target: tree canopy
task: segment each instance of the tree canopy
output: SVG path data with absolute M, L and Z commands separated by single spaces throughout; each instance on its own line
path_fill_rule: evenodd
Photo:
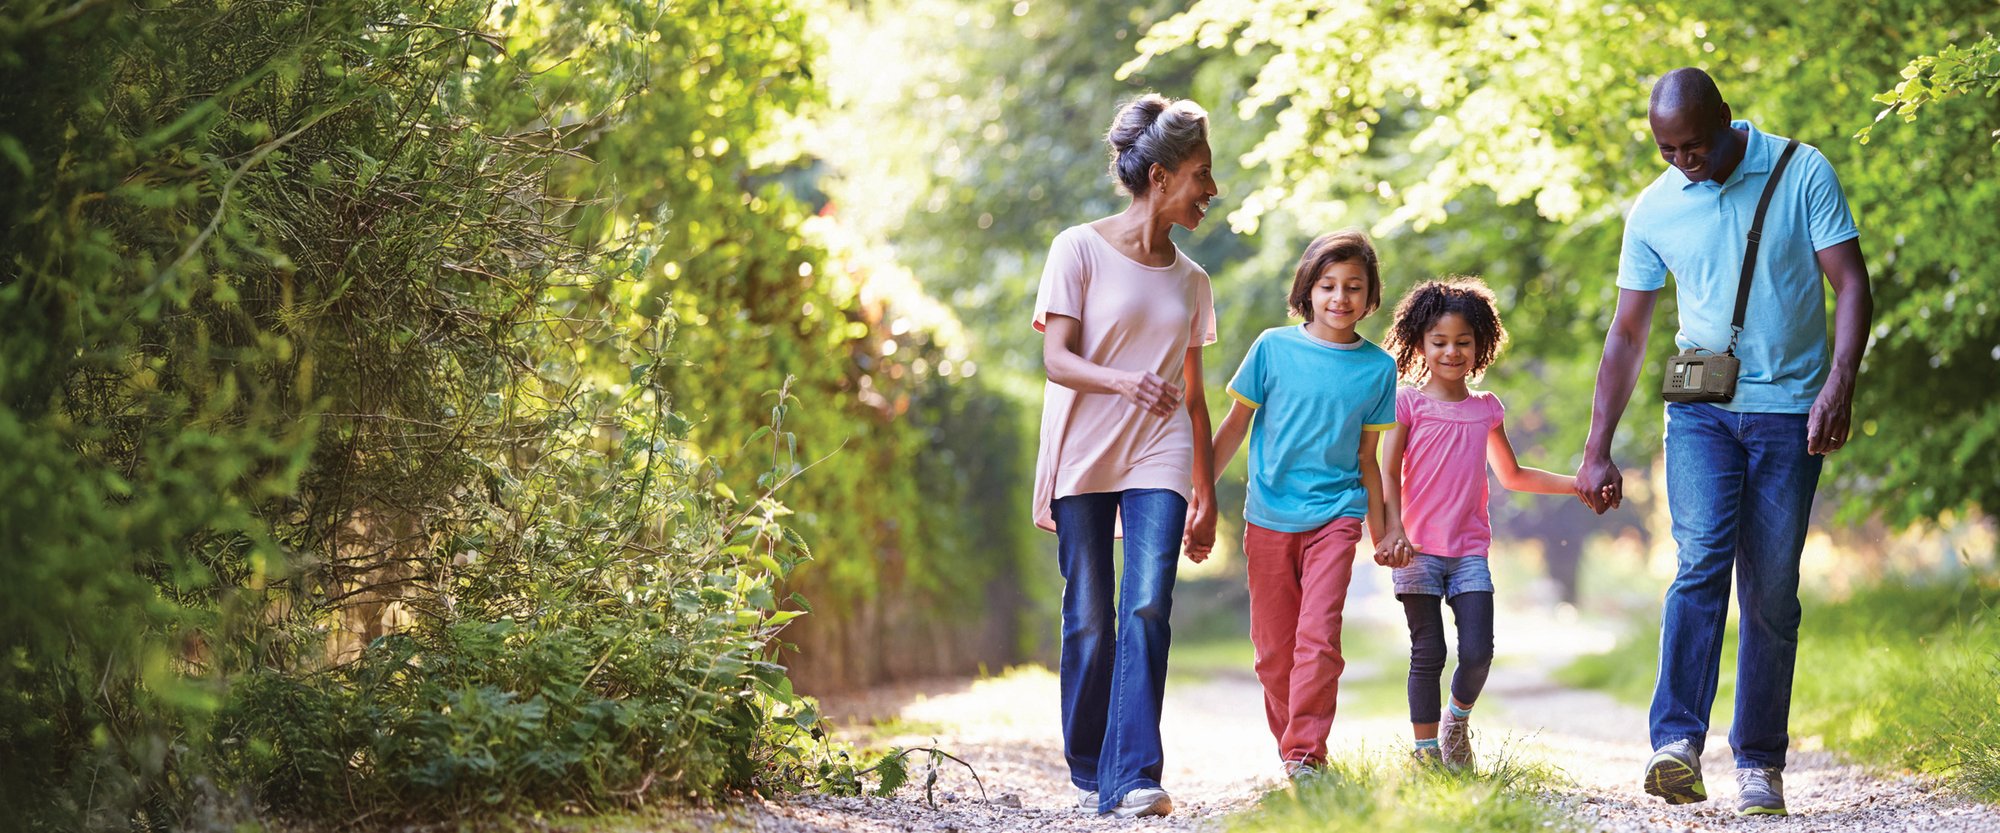
M 1856 403 L 1862 439 L 1830 463 L 1837 494 L 1849 518 L 1880 510 L 1897 523 L 1915 522 L 1954 508 L 2000 506 L 2000 458 L 1989 450 L 2000 434 L 2000 389 L 1969 382 L 2000 370 L 2000 269 L 1977 256 L 2000 236 L 2000 182 L 1995 179 L 1992 31 L 2000 15 L 1988 2 L 1817 4 L 1518 1 L 1314 5 L 1284 0 L 1205 0 L 1151 28 L 1125 74 L 1186 51 L 1254 56 L 1258 65 L 1235 109 L 1245 119 L 1270 111 L 1276 124 L 1243 159 L 1257 185 L 1229 218 L 1243 232 L 1280 210 L 1311 228 L 1363 222 L 1383 238 L 1386 251 L 1466 234 L 1485 241 L 1452 271 L 1492 273 L 1487 263 L 1521 259 L 1508 314 L 1529 325 L 1514 351 L 1541 362 L 1587 351 L 1609 314 L 1619 220 L 1636 191 L 1662 170 L 1643 120 L 1651 80 L 1675 66 L 1698 65 L 1713 74 L 1738 117 L 1820 147 L 1838 170 L 1861 229 L 1876 292 L 1876 324 Z M 1925 120 L 1901 129 L 1875 129 L 1866 146 L 1852 138 L 1872 122 L 1877 92 L 1896 84 L 1883 102 Z M 1525 223 L 1508 208 L 1531 205 L 1536 218 Z M 1572 398 L 1584 393 L 1564 384 L 1556 392 Z M 1917 50 L 1938 52 L 1904 65 Z

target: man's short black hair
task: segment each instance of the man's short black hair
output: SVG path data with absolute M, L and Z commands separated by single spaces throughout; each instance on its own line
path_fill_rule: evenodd
M 1720 119 L 1726 105 L 1712 78 L 1702 69 L 1691 67 L 1682 67 L 1666 73 L 1653 85 L 1649 106 L 1650 112 L 1663 115 L 1681 112 L 1687 112 L 1697 116 L 1703 124 Z

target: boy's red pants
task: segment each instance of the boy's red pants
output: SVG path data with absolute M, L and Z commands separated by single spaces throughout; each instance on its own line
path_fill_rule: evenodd
M 1267 718 L 1283 760 L 1321 763 L 1327 755 L 1326 740 L 1334 718 L 1339 678 L 1345 666 L 1340 647 L 1342 615 L 1356 548 L 1362 536 L 1362 520 L 1342 517 L 1312 531 L 1287 534 L 1248 523 L 1244 539 L 1251 610 L 1251 636 L 1255 650 L 1255 669 L 1264 689 Z

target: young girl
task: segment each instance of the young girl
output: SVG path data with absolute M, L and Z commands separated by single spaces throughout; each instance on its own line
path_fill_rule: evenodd
M 1378 256 L 1364 234 L 1344 231 L 1313 240 L 1298 264 L 1289 297 L 1290 311 L 1305 323 L 1266 330 L 1257 338 L 1227 390 L 1235 402 L 1214 437 L 1215 472 L 1221 471 L 1250 432 L 1249 482 L 1243 547 L 1247 560 L 1256 671 L 1264 688 L 1267 719 L 1289 776 L 1299 777 L 1324 763 L 1343 661 L 1340 648 L 1342 610 L 1365 515 L 1378 540 L 1377 562 L 1396 567 L 1408 557 L 1393 496 L 1385 507 L 1375 452 L 1379 433 L 1394 427 L 1396 364 L 1387 352 L 1356 334 L 1356 324 L 1380 306 Z M 1213 524 L 1212 514 L 1195 522 Z
M 1496 309 L 1492 292 L 1477 278 L 1456 278 L 1417 285 L 1398 305 L 1388 341 L 1400 376 L 1415 385 L 1397 391 L 1395 424 L 1386 436 L 1387 501 L 1400 506 L 1413 558 L 1394 572 L 1394 589 L 1405 610 L 1412 642 L 1407 688 L 1418 761 L 1460 768 L 1475 764 L 1468 717 L 1487 676 L 1493 652 L 1493 587 L 1487 561 L 1491 534 L 1486 469 L 1489 463 L 1504 488 L 1546 494 L 1573 494 L 1574 477 L 1521 466 L 1504 431 L 1504 409 L 1496 395 L 1468 387 L 1492 364 L 1507 336 Z M 1440 600 L 1451 605 L 1457 630 L 1459 663 L 1452 679 L 1449 708 L 1440 715 L 1440 677 L 1446 659 Z

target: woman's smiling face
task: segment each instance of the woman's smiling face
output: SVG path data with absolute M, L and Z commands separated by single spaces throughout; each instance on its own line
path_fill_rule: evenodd
M 1173 170 L 1165 174 L 1157 201 L 1159 212 L 1172 222 L 1192 230 L 1203 220 L 1211 202 L 1220 193 L 1212 174 L 1212 154 L 1207 142 L 1202 142 Z

